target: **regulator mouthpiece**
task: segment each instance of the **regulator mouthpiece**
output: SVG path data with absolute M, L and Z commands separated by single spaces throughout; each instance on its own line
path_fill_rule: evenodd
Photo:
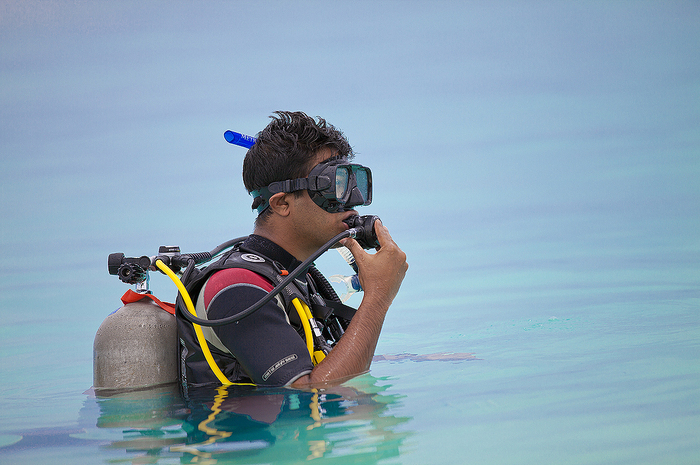
M 378 217 L 374 215 L 367 215 L 363 216 L 353 216 L 343 221 L 350 227 L 357 231 L 355 238 L 364 249 L 379 249 L 380 245 L 377 239 L 374 228 L 374 224 Z

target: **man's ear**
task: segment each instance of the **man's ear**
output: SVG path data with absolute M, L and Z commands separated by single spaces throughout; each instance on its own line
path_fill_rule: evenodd
M 273 195 L 269 200 L 269 207 L 273 213 L 279 214 L 281 216 L 288 216 L 290 212 L 290 206 L 287 197 L 288 193 L 281 192 Z

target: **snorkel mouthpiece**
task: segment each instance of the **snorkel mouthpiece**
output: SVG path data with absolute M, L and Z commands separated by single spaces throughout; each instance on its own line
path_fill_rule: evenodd
M 354 239 L 365 249 L 379 249 L 380 245 L 377 239 L 374 228 L 374 224 L 378 217 L 374 215 L 357 216 L 355 215 L 343 221 L 351 228 L 355 230 Z

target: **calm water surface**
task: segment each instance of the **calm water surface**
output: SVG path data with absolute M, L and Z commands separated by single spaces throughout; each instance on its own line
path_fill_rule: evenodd
M 0 216 L 0 463 L 446 463 L 693 464 L 700 455 L 700 54 L 700 7 L 697 2 L 420 2 L 286 3 L 220 2 L 116 3 L 7 1 L 0 12 Z M 373 363 L 371 372 L 329 391 L 219 389 L 204 393 L 187 404 L 167 389 L 109 398 L 91 396 L 93 337 L 106 315 L 118 308 L 126 286 L 107 273 L 107 254 L 154 255 L 159 245 L 178 244 L 185 251 L 202 251 L 249 232 L 254 218 L 239 176 L 244 152 L 222 140 L 226 128 L 254 135 L 277 109 L 297 109 L 325 117 L 344 131 L 357 152 L 357 161 L 373 167 L 376 200 L 363 213 L 379 214 L 409 258 L 410 270 L 387 318 L 377 354 L 417 354 Z M 326 274 L 347 273 L 348 267 L 334 251 L 317 262 Z M 164 276 L 153 275 L 151 287 L 158 297 L 172 302 L 175 289 Z M 474 355 L 432 360 L 420 356 L 453 353 Z

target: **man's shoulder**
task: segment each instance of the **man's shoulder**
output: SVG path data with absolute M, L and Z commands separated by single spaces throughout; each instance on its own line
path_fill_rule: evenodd
M 215 294 L 225 288 L 239 284 L 248 284 L 259 287 L 268 292 L 270 292 L 274 287 L 270 281 L 261 275 L 253 271 L 242 268 L 228 268 L 215 272 L 208 280 L 206 285 L 207 291 Z
M 201 292 L 201 297 L 206 308 L 215 300 L 220 301 L 219 297 L 226 295 L 227 296 L 224 300 L 230 299 L 233 292 L 239 296 L 253 292 L 270 292 L 274 287 L 270 281 L 253 271 L 241 268 L 227 268 L 215 272 L 211 275 L 205 284 Z

